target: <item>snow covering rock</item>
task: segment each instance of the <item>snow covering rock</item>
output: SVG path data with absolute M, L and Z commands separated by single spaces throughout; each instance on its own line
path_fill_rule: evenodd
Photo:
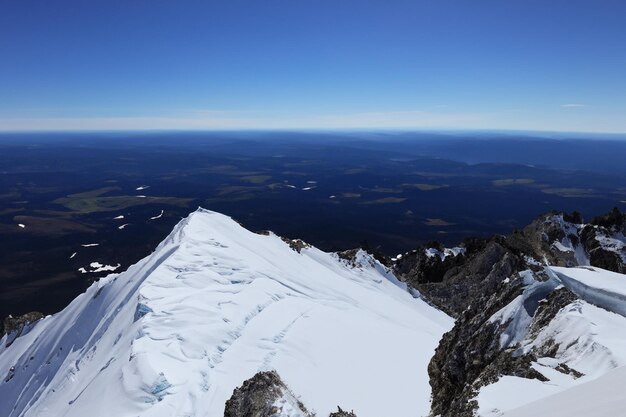
M 413 295 L 386 268 L 363 252 L 353 266 L 334 255 L 304 245 L 298 253 L 276 235 L 254 234 L 224 215 L 200 209 L 181 222 L 151 255 L 120 274 L 113 274 L 97 281 L 60 313 L 44 318 L 7 348 L 5 335 L 0 344 L 0 415 L 4 417 L 164 416 L 215 417 L 223 415 L 226 402 L 238 385 L 258 372 L 276 369 L 286 383 L 316 415 L 328 415 L 339 403 L 351 406 L 359 417 L 428 415 L 431 394 L 425 369 L 442 334 L 453 326 L 452 319 Z
M 39 312 L 30 312 L 17 317 L 9 316 L 3 320 L 3 325 L 2 332 L 7 334 L 5 342 L 6 347 L 10 346 L 17 338 L 28 333 L 33 328 L 36 323 L 45 316 Z
M 349 412 L 341 409 L 339 406 L 337 411 L 330 414 L 329 417 L 357 417 L 355 413 L 352 411 Z
M 226 403 L 224 417 L 313 417 L 280 378 L 276 371 L 257 372 L 252 378 L 245 381 L 241 387 L 235 389 L 232 396 Z

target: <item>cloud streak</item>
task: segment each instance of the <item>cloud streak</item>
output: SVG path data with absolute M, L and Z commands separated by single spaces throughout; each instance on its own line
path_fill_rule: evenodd
M 568 103 L 566 104 L 561 104 L 561 107 L 566 108 L 579 108 L 586 107 L 586 105 L 585 104 L 575 103 Z
M 332 129 L 353 128 L 380 129 L 391 128 L 446 128 L 485 127 L 485 117 L 479 114 L 457 114 L 426 112 L 418 110 L 392 111 L 306 115 L 288 113 L 261 114 L 253 112 L 243 112 L 195 111 L 179 116 L 147 117 L 98 117 L 76 118 L 44 118 L 0 119 L 0 131 L 55 130 L 179 130 L 278 129 Z

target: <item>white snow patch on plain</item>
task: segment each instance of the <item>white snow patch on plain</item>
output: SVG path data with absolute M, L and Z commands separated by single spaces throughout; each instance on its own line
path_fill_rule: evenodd
M 97 243 L 92 243 L 90 244 L 83 244 L 80 246 L 85 247 L 95 247 L 100 245 Z
M 24 225 L 26 224 L 23 224 L 19 223 L 18 226 L 18 227 L 23 228 L 27 227 Z
M 113 220 L 120 220 L 125 218 L 125 216 L 124 215 L 120 215 L 115 217 L 114 216 Z
M 77 252 L 76 252 L 72 253 L 72 254 L 69 258 L 69 259 L 73 259 L 77 254 Z
M 135 189 L 136 191 L 140 191 L 150 188 L 150 186 L 146 185 L 142 185 L 140 186 Z
M 150 220 L 154 220 L 158 219 L 162 217 L 164 213 L 164 210 L 161 210 L 160 214 L 156 215 L 157 216 L 150 217 Z
M 451 328 L 454 320 L 409 293 L 404 285 L 369 255 L 360 253 L 357 267 L 348 266 L 335 255 L 307 247 L 298 253 L 275 235 L 263 236 L 245 230 L 228 217 L 200 209 L 181 222 L 152 254 L 121 274 L 112 274 L 99 280 L 60 313 L 42 320 L 26 335 L 17 339 L 8 349 L 0 340 L 0 375 L 7 375 L 12 366 L 16 370 L 9 383 L 0 383 L 0 416 L 49 417 L 119 416 L 166 417 L 174 415 L 199 417 L 223 415 L 225 401 L 232 395 L 233 389 L 260 370 L 275 369 L 309 409 L 326 416 L 340 404 L 351 407 L 359 417 L 428 415 L 430 398 L 427 367 L 442 334 Z
M 92 273 L 107 272 L 111 272 L 116 270 L 122 265 L 118 264 L 114 266 L 102 264 L 98 262 L 93 262 L 89 264 L 89 269 L 82 267 L 78 269 L 81 273 Z
M 130 225 L 130 223 L 126 223 L 117 227 L 119 228 L 117 229 L 122 230 L 126 228 L 126 227 Z

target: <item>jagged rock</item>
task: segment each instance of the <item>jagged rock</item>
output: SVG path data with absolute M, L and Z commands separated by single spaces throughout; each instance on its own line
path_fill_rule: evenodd
M 463 255 L 453 256 L 447 256 L 442 259 L 438 256 L 427 256 L 424 249 L 420 249 L 409 252 L 405 254 L 395 262 L 394 269 L 397 273 L 401 274 L 410 285 L 415 286 L 426 283 L 439 282 L 443 281 L 444 276 L 447 271 L 463 262 Z M 432 243 L 426 247 L 433 247 Z
M 453 329 L 444 335 L 429 365 L 428 370 L 433 395 L 432 410 L 433 415 L 452 416 L 472 416 L 475 405 L 471 400 L 477 394 L 474 382 L 480 379 L 492 381 L 495 373 L 500 374 L 504 369 L 495 370 L 493 366 L 487 373 L 483 375 L 492 363 L 505 363 L 510 367 L 506 371 L 515 374 L 524 374 L 525 362 L 516 363 L 508 361 L 510 354 L 500 349 L 499 341 L 499 327 L 497 323 L 491 323 L 487 320 L 499 310 L 508 304 L 522 292 L 522 281 L 518 279 L 514 282 L 499 286 L 481 297 L 477 288 L 471 291 L 476 294 L 475 300 L 459 315 Z M 489 258 L 494 252 L 493 247 L 485 256 Z M 495 263 L 503 265 L 508 269 L 508 261 Z M 476 266 L 480 267 L 483 260 L 478 258 Z M 505 257 L 504 252 L 501 256 L 501 262 Z M 494 269 L 495 275 L 500 275 Z
M 39 312 L 30 312 L 23 315 L 15 317 L 11 316 L 6 317 L 3 322 L 3 326 L 4 332 L 7 336 L 6 347 L 10 346 L 19 336 L 26 333 L 34 326 L 36 322 L 45 316 Z
M 463 256 L 454 257 L 448 264 L 450 268 L 446 270 L 440 281 L 420 283 L 412 280 L 410 276 L 419 276 L 419 273 L 415 272 L 408 276 L 400 270 L 395 271 L 431 302 L 454 317 L 459 317 L 468 307 L 485 294 L 491 294 L 497 290 L 505 279 L 515 272 L 523 269 L 525 265 L 521 259 L 496 240 L 492 240 L 481 250 L 469 257 Z
M 418 290 L 423 297 L 457 319 L 454 328 L 444 335 L 428 367 L 432 393 L 432 414 L 444 417 L 472 417 L 477 405 L 474 399 L 480 387 L 496 382 L 503 374 L 545 380 L 545 376 L 533 369 L 530 364 L 539 357 L 555 356 L 560 348 L 552 340 L 522 351 L 519 345 L 501 346 L 501 338 L 509 324 L 491 320 L 494 314 L 510 304 L 531 284 L 522 279 L 523 274 L 536 284 L 546 282 L 544 291 L 524 305 L 532 319 L 527 336 L 532 339 L 553 320 L 559 311 L 576 300 L 576 296 L 565 288 L 551 287 L 549 275 L 543 271 L 544 265 L 574 266 L 586 263 L 617 272 L 626 271 L 626 255 L 625 251 L 626 215 L 616 209 L 607 215 L 594 219 L 591 224 L 585 225 L 579 212 L 569 214 L 553 212 L 541 216 L 524 229 L 515 231 L 509 236 L 497 236 L 484 240 L 465 241 L 466 255 L 452 258 L 427 258 L 420 249 L 404 255 L 394 264 L 394 272 L 403 280 Z M 557 370 L 578 377 L 581 373 L 562 364 Z
M 267 372 L 260 372 L 256 374 L 251 378 L 245 381 L 241 387 L 235 389 L 232 396 L 226 403 L 225 408 L 224 417 L 273 417 L 279 415 L 282 417 L 311 417 L 314 415 L 309 413 L 304 406 L 287 387 L 281 379 L 276 371 L 269 371 Z
M 611 212 L 605 215 L 595 217 L 591 220 L 590 224 L 604 227 L 605 228 L 623 228 L 626 224 L 626 213 L 622 213 L 617 207 L 614 207 Z
M 392 263 L 390 258 L 377 249 L 372 249 L 367 242 L 362 242 L 360 247 L 352 249 L 341 251 L 335 252 L 339 258 L 344 260 L 348 262 L 348 264 L 355 265 L 356 261 L 356 255 L 362 250 L 369 254 L 372 257 L 383 265 L 387 267 L 391 267 Z
M 291 249 L 299 253 L 300 253 L 302 249 L 308 248 L 311 246 L 310 245 L 303 241 L 299 239 L 290 239 L 285 237 L 281 237 L 282 240 L 289 245 Z
M 570 304 L 577 299 L 576 295 L 566 288 L 561 286 L 549 294 L 543 302 L 541 302 L 533 317 L 533 322 L 530 329 L 530 335 L 535 336 L 553 320 L 556 315 L 561 309 Z M 552 355 L 544 355 L 547 356 L 554 356 Z
M 338 406 L 338 411 L 330 414 L 329 417 L 356 417 L 356 415 L 353 411 L 349 412 L 342 410 L 341 407 Z
M 232 396 L 226 403 L 224 417 L 315 417 L 314 413 L 309 412 L 304 405 L 289 389 L 281 379 L 277 372 L 273 371 L 259 372 L 244 382 L 242 386 L 235 389 Z M 329 417 L 356 417 L 353 411 L 348 412 L 343 410 L 338 406 L 338 411 L 330 413 Z

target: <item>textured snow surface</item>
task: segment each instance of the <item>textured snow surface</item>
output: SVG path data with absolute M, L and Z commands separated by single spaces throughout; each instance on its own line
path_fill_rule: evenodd
M 569 390 L 548 397 L 504 413 L 502 417 L 541 417 L 545 416 L 554 417 L 620 417 L 626 415 L 626 397 L 624 393 L 624 383 L 626 379 L 626 368 L 619 368 L 595 380 L 577 386 Z
M 623 233 L 619 232 L 612 235 L 613 236 L 608 236 L 603 234 L 599 234 L 596 239 L 600 244 L 603 249 L 618 254 L 621 258 L 623 262 L 626 262 L 626 237 Z
M 563 284 L 580 297 L 598 306 L 622 315 L 626 317 L 626 275 L 605 270 L 600 268 L 592 267 L 579 267 L 575 268 L 551 267 L 550 269 L 556 274 Z
M 0 344 L 0 416 L 84 417 L 89 416 L 219 417 L 234 388 L 261 370 L 275 369 L 309 409 L 323 416 L 340 406 L 353 409 L 361 417 L 428 415 L 430 391 L 426 367 L 441 336 L 452 327 L 452 319 L 413 296 L 386 269 L 362 251 L 358 256 L 356 268 L 334 256 L 309 247 L 297 253 L 277 236 L 250 233 L 228 217 L 200 209 L 181 222 L 155 252 L 126 271 L 99 280 L 61 312 L 43 319 L 26 335 L 17 339 L 8 349 Z

